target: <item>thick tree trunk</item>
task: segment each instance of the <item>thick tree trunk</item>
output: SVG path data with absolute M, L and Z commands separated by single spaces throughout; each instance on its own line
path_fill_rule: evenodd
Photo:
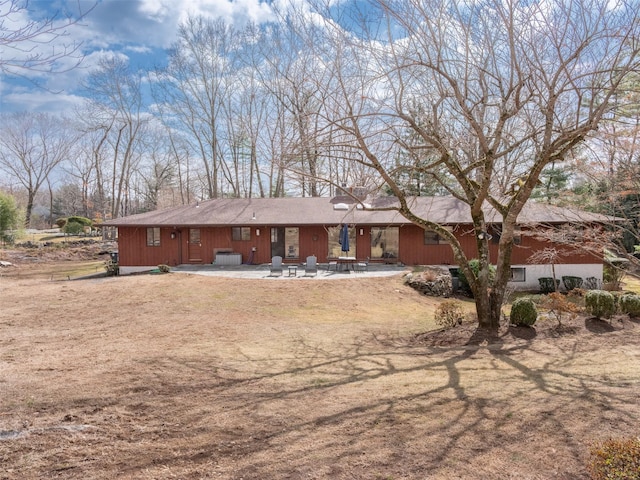
M 504 293 L 500 294 L 497 288 L 490 293 L 490 320 L 488 328 L 497 329 L 499 325 L 501 318 L 502 312 L 501 308 L 503 303 L 504 297 Z
M 479 328 L 485 329 L 498 330 L 501 314 L 502 298 L 490 290 L 488 290 L 476 296 L 475 301 Z

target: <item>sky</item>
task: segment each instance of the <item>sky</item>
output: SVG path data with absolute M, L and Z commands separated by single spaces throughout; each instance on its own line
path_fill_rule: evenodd
M 7 15 L 10 3 L 23 5 L 26 0 L 0 0 L 0 30 L 14 30 L 44 18 L 54 18 L 55 25 L 63 25 L 68 15 L 76 18 L 80 10 L 88 13 L 79 22 L 64 29 L 65 35 L 47 42 L 10 44 L 0 38 L 0 60 L 7 70 L 7 63 L 11 59 L 42 51 L 46 56 L 54 47 L 59 51 L 66 46 L 80 45 L 76 55 L 62 60 L 57 66 L 58 73 L 27 71 L 8 72 L 0 70 L 0 112 L 19 111 L 61 113 L 69 112 L 82 101 L 79 90 L 83 80 L 104 55 L 125 55 L 132 65 L 145 69 L 166 65 L 167 49 L 175 41 L 178 25 L 190 15 L 200 15 L 223 18 L 229 23 L 242 23 L 248 20 L 260 23 L 272 19 L 271 0 L 35 0 L 28 0 L 26 9 Z M 83 60 L 78 67 L 70 69 L 79 59 Z

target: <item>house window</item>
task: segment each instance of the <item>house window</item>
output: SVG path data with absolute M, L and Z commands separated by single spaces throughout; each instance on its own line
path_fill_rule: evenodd
M 522 231 L 520 230 L 516 230 L 514 231 L 513 240 L 513 244 L 516 245 L 521 245 L 522 241 Z
M 158 227 L 154 227 L 150 228 L 147 228 L 147 246 L 160 246 L 160 228 Z
M 526 268 L 522 267 L 512 267 L 511 270 L 511 276 L 510 281 L 515 282 L 525 282 L 526 280 Z
M 287 258 L 299 258 L 299 229 L 296 227 L 289 227 L 285 229 L 285 250 Z
M 300 246 L 299 241 L 299 229 L 296 227 L 288 227 L 284 228 L 280 227 L 273 227 L 271 230 L 271 250 L 272 256 L 278 255 L 284 258 L 299 258 L 299 250 Z
M 251 238 L 251 231 L 250 227 L 232 227 L 232 241 L 249 241 Z
M 399 227 L 371 227 L 371 259 L 397 259 L 399 251 Z
M 449 243 L 445 238 L 441 236 L 437 233 L 432 231 L 424 230 L 424 245 L 444 245 Z M 445 227 L 446 228 L 449 230 L 449 228 Z
M 494 225 L 489 227 L 489 232 L 492 237 L 491 239 L 492 243 L 496 245 L 500 243 L 501 236 L 502 234 L 502 230 L 501 226 L 497 225 Z

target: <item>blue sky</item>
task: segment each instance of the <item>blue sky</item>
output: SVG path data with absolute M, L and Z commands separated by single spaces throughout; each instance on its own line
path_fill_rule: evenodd
M 271 1 L 255 0 L 100 0 L 96 2 L 92 0 L 28 0 L 28 10 L 8 17 L 2 16 L 11 0 L 0 0 L 0 20 L 4 19 L 4 28 L 16 28 L 36 19 L 55 16 L 57 23 L 63 23 L 67 14 L 77 15 L 79 7 L 85 11 L 93 8 L 80 22 L 65 29 L 66 35 L 49 43 L 28 45 L 32 52 L 42 50 L 46 55 L 53 47 L 60 48 L 64 45 L 81 44 L 80 51 L 83 58 L 81 65 L 69 71 L 54 74 L 29 71 L 23 72 L 24 78 L 0 72 L 0 111 L 43 111 L 55 113 L 65 113 L 83 100 L 79 95 L 79 85 L 103 55 L 126 55 L 132 65 L 147 68 L 166 65 L 166 49 L 175 41 L 178 25 L 190 15 L 201 15 L 224 18 L 228 23 L 250 21 L 262 22 L 271 18 Z M 24 44 L 18 49 L 0 43 L 0 54 L 5 60 L 23 54 Z M 56 66 L 61 70 L 65 70 L 65 61 Z M 70 65 L 73 60 L 67 58 L 66 63 Z M 12 0 L 21 4 L 26 0 Z

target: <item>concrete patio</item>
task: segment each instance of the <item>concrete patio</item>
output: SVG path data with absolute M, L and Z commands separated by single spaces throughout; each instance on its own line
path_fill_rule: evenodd
M 317 274 L 305 275 L 304 265 L 284 263 L 282 275 L 275 275 L 271 273 L 269 264 L 253 265 L 217 266 L 212 264 L 202 265 L 182 265 L 171 267 L 171 272 L 234 278 L 281 280 L 294 280 L 298 279 L 309 280 L 335 280 L 352 278 L 375 277 L 384 277 L 397 275 L 410 271 L 410 267 L 393 264 L 369 264 L 365 271 L 343 270 L 328 270 L 327 264 L 318 264 Z M 289 266 L 297 266 L 295 274 L 289 275 Z

